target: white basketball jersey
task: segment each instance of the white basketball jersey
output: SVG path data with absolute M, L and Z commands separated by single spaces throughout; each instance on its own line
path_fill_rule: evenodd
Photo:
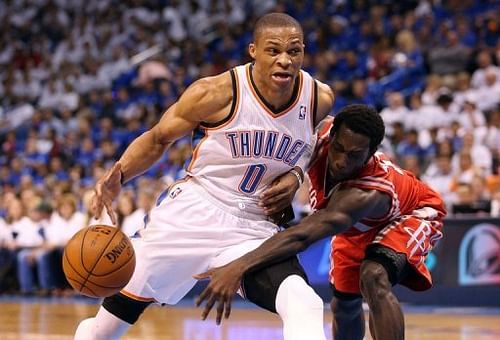
M 216 126 L 201 125 L 193 132 L 193 157 L 187 171 L 193 181 L 203 187 L 210 196 L 223 205 L 251 214 L 263 215 L 262 208 L 258 207 L 259 196 L 274 179 L 292 169 L 301 157 L 310 158 L 315 142 L 313 123 L 317 102 L 317 86 L 314 80 L 307 72 L 301 71 L 296 79 L 292 98 L 288 104 L 278 110 L 273 110 L 258 91 L 251 76 L 252 64 L 247 64 L 236 67 L 230 71 L 233 82 L 233 100 L 230 115 Z

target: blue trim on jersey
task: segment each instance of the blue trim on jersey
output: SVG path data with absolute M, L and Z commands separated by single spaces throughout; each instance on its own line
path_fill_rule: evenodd
M 194 151 L 198 145 L 206 135 L 206 134 L 205 130 L 199 127 L 198 127 L 193 130 L 191 141 L 192 146 L 192 150 L 191 157 L 188 158 L 185 163 L 185 168 L 187 169 L 192 162 Z M 194 164 L 191 165 L 194 166 Z
M 196 147 L 201 141 L 206 134 L 204 129 L 197 127 L 197 128 L 193 130 L 192 141 L 192 145 L 193 151 Z
M 156 202 L 156 206 L 159 206 L 161 203 L 167 196 L 169 192 L 170 187 L 169 187 L 163 191 L 159 196 Z

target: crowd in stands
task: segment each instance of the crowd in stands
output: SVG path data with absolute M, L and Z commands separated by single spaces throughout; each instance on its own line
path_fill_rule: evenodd
M 0 292 L 16 286 L 24 294 L 59 292 L 66 287 L 61 273 L 60 256 L 65 243 L 76 231 L 90 223 L 88 208 L 94 182 L 119 156 L 131 141 L 153 125 L 169 105 L 196 79 L 219 73 L 235 65 L 249 61 L 247 46 L 252 40 L 252 28 L 256 18 L 269 11 L 283 11 L 297 18 L 304 27 L 306 50 L 304 69 L 333 88 L 336 95 L 335 111 L 348 103 L 374 104 L 387 124 L 387 137 L 382 147 L 400 166 L 413 172 L 443 195 L 452 214 L 471 212 L 498 216 L 500 208 L 500 39 L 500 4 L 493 0 L 350 1 L 340 0 L 127 0 L 12 0 L 0 2 L 0 258 Z M 178 142 L 144 176 L 127 184 L 116 204 L 120 224 L 130 236 L 143 225 L 144 214 L 155 204 L 155 199 L 169 184 L 185 175 L 184 169 L 192 150 L 188 136 Z M 298 216 L 307 211 L 306 194 L 301 194 L 296 201 Z

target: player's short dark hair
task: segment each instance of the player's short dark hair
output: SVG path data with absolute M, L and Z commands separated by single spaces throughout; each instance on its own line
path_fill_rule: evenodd
M 374 153 L 383 140 L 385 133 L 385 126 L 383 121 L 378 112 L 371 106 L 360 104 L 352 104 L 342 108 L 335 117 L 333 125 L 330 132 L 330 136 L 333 136 L 340 128 L 344 123 L 347 128 L 356 133 L 366 136 L 370 139 L 370 152 Z
M 301 26 L 299 22 L 295 19 L 289 15 L 284 13 L 269 13 L 259 18 L 256 23 L 253 33 L 253 38 L 255 42 L 264 29 L 268 28 L 287 27 L 292 27 L 297 29 L 303 37 L 303 31 Z

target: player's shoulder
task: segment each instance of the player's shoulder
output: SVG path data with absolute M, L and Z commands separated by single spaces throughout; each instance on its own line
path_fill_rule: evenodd
M 215 112 L 227 106 L 231 102 L 233 95 L 232 87 L 233 88 L 230 70 L 217 75 L 201 78 L 192 83 L 183 95 L 184 101 L 189 103 L 190 106 L 200 107 L 207 111 Z
M 221 96 L 227 95 L 232 96 L 231 91 L 228 92 L 227 90 L 232 88 L 232 82 L 231 71 L 229 70 L 224 72 L 217 75 L 204 77 L 199 79 L 193 83 L 189 88 L 193 91 L 202 94 L 209 93 L 215 98 Z
M 318 95 L 320 99 L 322 98 L 330 100 L 333 105 L 334 95 L 334 93 L 330 85 L 327 84 L 317 79 L 313 79 L 317 85 L 318 89 Z
M 314 79 L 317 86 L 317 106 L 318 104 L 317 111 L 318 113 L 316 119 L 315 125 L 316 125 L 331 113 L 335 99 L 334 93 L 332 89 L 329 85 L 318 80 Z

